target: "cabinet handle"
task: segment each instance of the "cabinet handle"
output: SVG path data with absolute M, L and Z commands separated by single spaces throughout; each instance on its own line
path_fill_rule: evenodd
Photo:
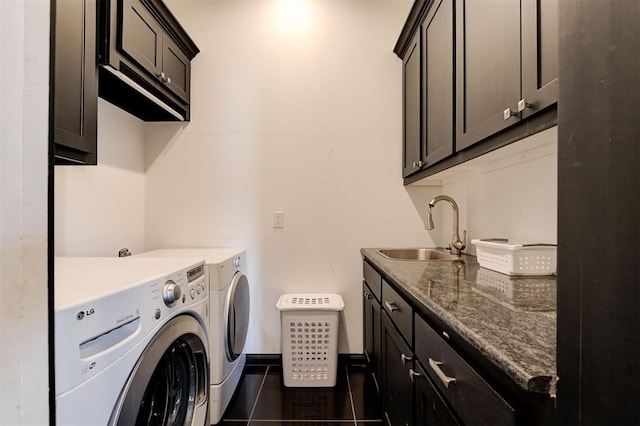
M 409 372 L 409 376 L 411 381 L 414 382 L 414 378 L 417 377 L 421 377 L 422 375 L 421 373 L 417 372 L 412 369 L 410 369 Z
M 510 109 L 512 108 L 508 108 L 504 110 L 503 115 L 504 120 L 508 120 L 510 118 L 517 115 L 517 112 L 516 112 Z
M 447 376 L 441 369 L 440 367 L 443 363 L 439 361 L 429 358 L 429 364 L 432 369 L 447 389 L 451 383 L 456 383 L 456 378 Z
M 418 161 L 414 161 L 412 164 L 413 168 L 418 168 L 423 166 L 423 164 L 424 164 L 422 160 Z
M 403 354 L 401 354 L 401 360 L 404 366 L 405 364 L 406 366 L 406 362 L 409 361 L 413 361 L 413 358 L 411 356 L 407 356 Z
M 158 72 L 160 73 L 156 73 L 156 75 L 162 82 L 170 84 L 171 82 L 171 78 L 167 76 L 164 72 Z
M 385 300 L 384 304 L 388 311 L 389 311 L 392 313 L 399 310 L 395 304 Z
M 533 105 L 527 102 L 526 101 L 525 99 L 521 99 L 518 103 L 518 112 L 521 112 L 525 110 L 533 107 Z
M 371 299 L 372 295 L 367 292 L 364 292 L 364 299 L 368 300 Z

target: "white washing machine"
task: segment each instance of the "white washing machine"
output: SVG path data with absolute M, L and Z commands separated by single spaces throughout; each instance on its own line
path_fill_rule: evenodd
M 240 380 L 246 359 L 244 349 L 248 330 L 250 310 L 250 291 L 246 273 L 246 253 L 244 249 L 226 248 L 195 248 L 191 249 L 164 249 L 147 252 L 133 257 L 169 257 L 184 256 L 204 259 L 208 269 L 211 311 L 209 329 L 210 355 L 210 421 L 213 425 L 219 422 Z
M 57 425 L 204 425 L 208 419 L 208 339 L 206 328 L 208 323 L 209 295 L 205 264 L 201 259 L 106 258 L 56 257 L 54 265 L 55 312 L 54 316 L 56 420 Z

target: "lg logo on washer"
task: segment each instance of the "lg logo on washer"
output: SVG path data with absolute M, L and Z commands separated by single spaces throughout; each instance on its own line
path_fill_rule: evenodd
M 76 316 L 77 320 L 81 320 L 83 319 L 87 316 L 93 315 L 95 313 L 95 309 L 94 308 L 90 308 L 89 310 L 83 311 L 78 312 Z

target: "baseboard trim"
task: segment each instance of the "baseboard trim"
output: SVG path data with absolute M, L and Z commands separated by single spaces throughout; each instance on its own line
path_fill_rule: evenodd
M 281 354 L 246 354 L 246 365 L 253 366 L 259 365 L 282 366 L 282 358 Z M 366 358 L 364 354 L 338 354 L 338 362 L 344 365 L 351 365 L 366 364 Z
M 246 361 L 245 365 L 253 366 L 258 365 L 282 365 L 282 361 L 281 354 L 246 354 Z

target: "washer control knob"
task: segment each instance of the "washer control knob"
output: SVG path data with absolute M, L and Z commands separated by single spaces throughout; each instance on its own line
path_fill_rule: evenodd
M 206 289 L 205 282 L 204 279 L 201 283 L 201 285 L 204 292 Z
M 191 289 L 190 293 L 191 299 L 194 299 L 195 297 L 195 290 L 193 289 Z
M 239 268 L 240 266 L 240 258 L 239 256 L 234 259 L 233 264 L 235 268 Z
M 161 311 L 160 309 L 156 309 L 155 312 L 154 317 L 156 320 L 160 319 L 161 315 Z
M 168 307 L 172 307 L 182 296 L 182 292 L 180 287 L 174 281 L 170 280 L 164 284 L 163 289 L 163 299 L 165 303 Z

